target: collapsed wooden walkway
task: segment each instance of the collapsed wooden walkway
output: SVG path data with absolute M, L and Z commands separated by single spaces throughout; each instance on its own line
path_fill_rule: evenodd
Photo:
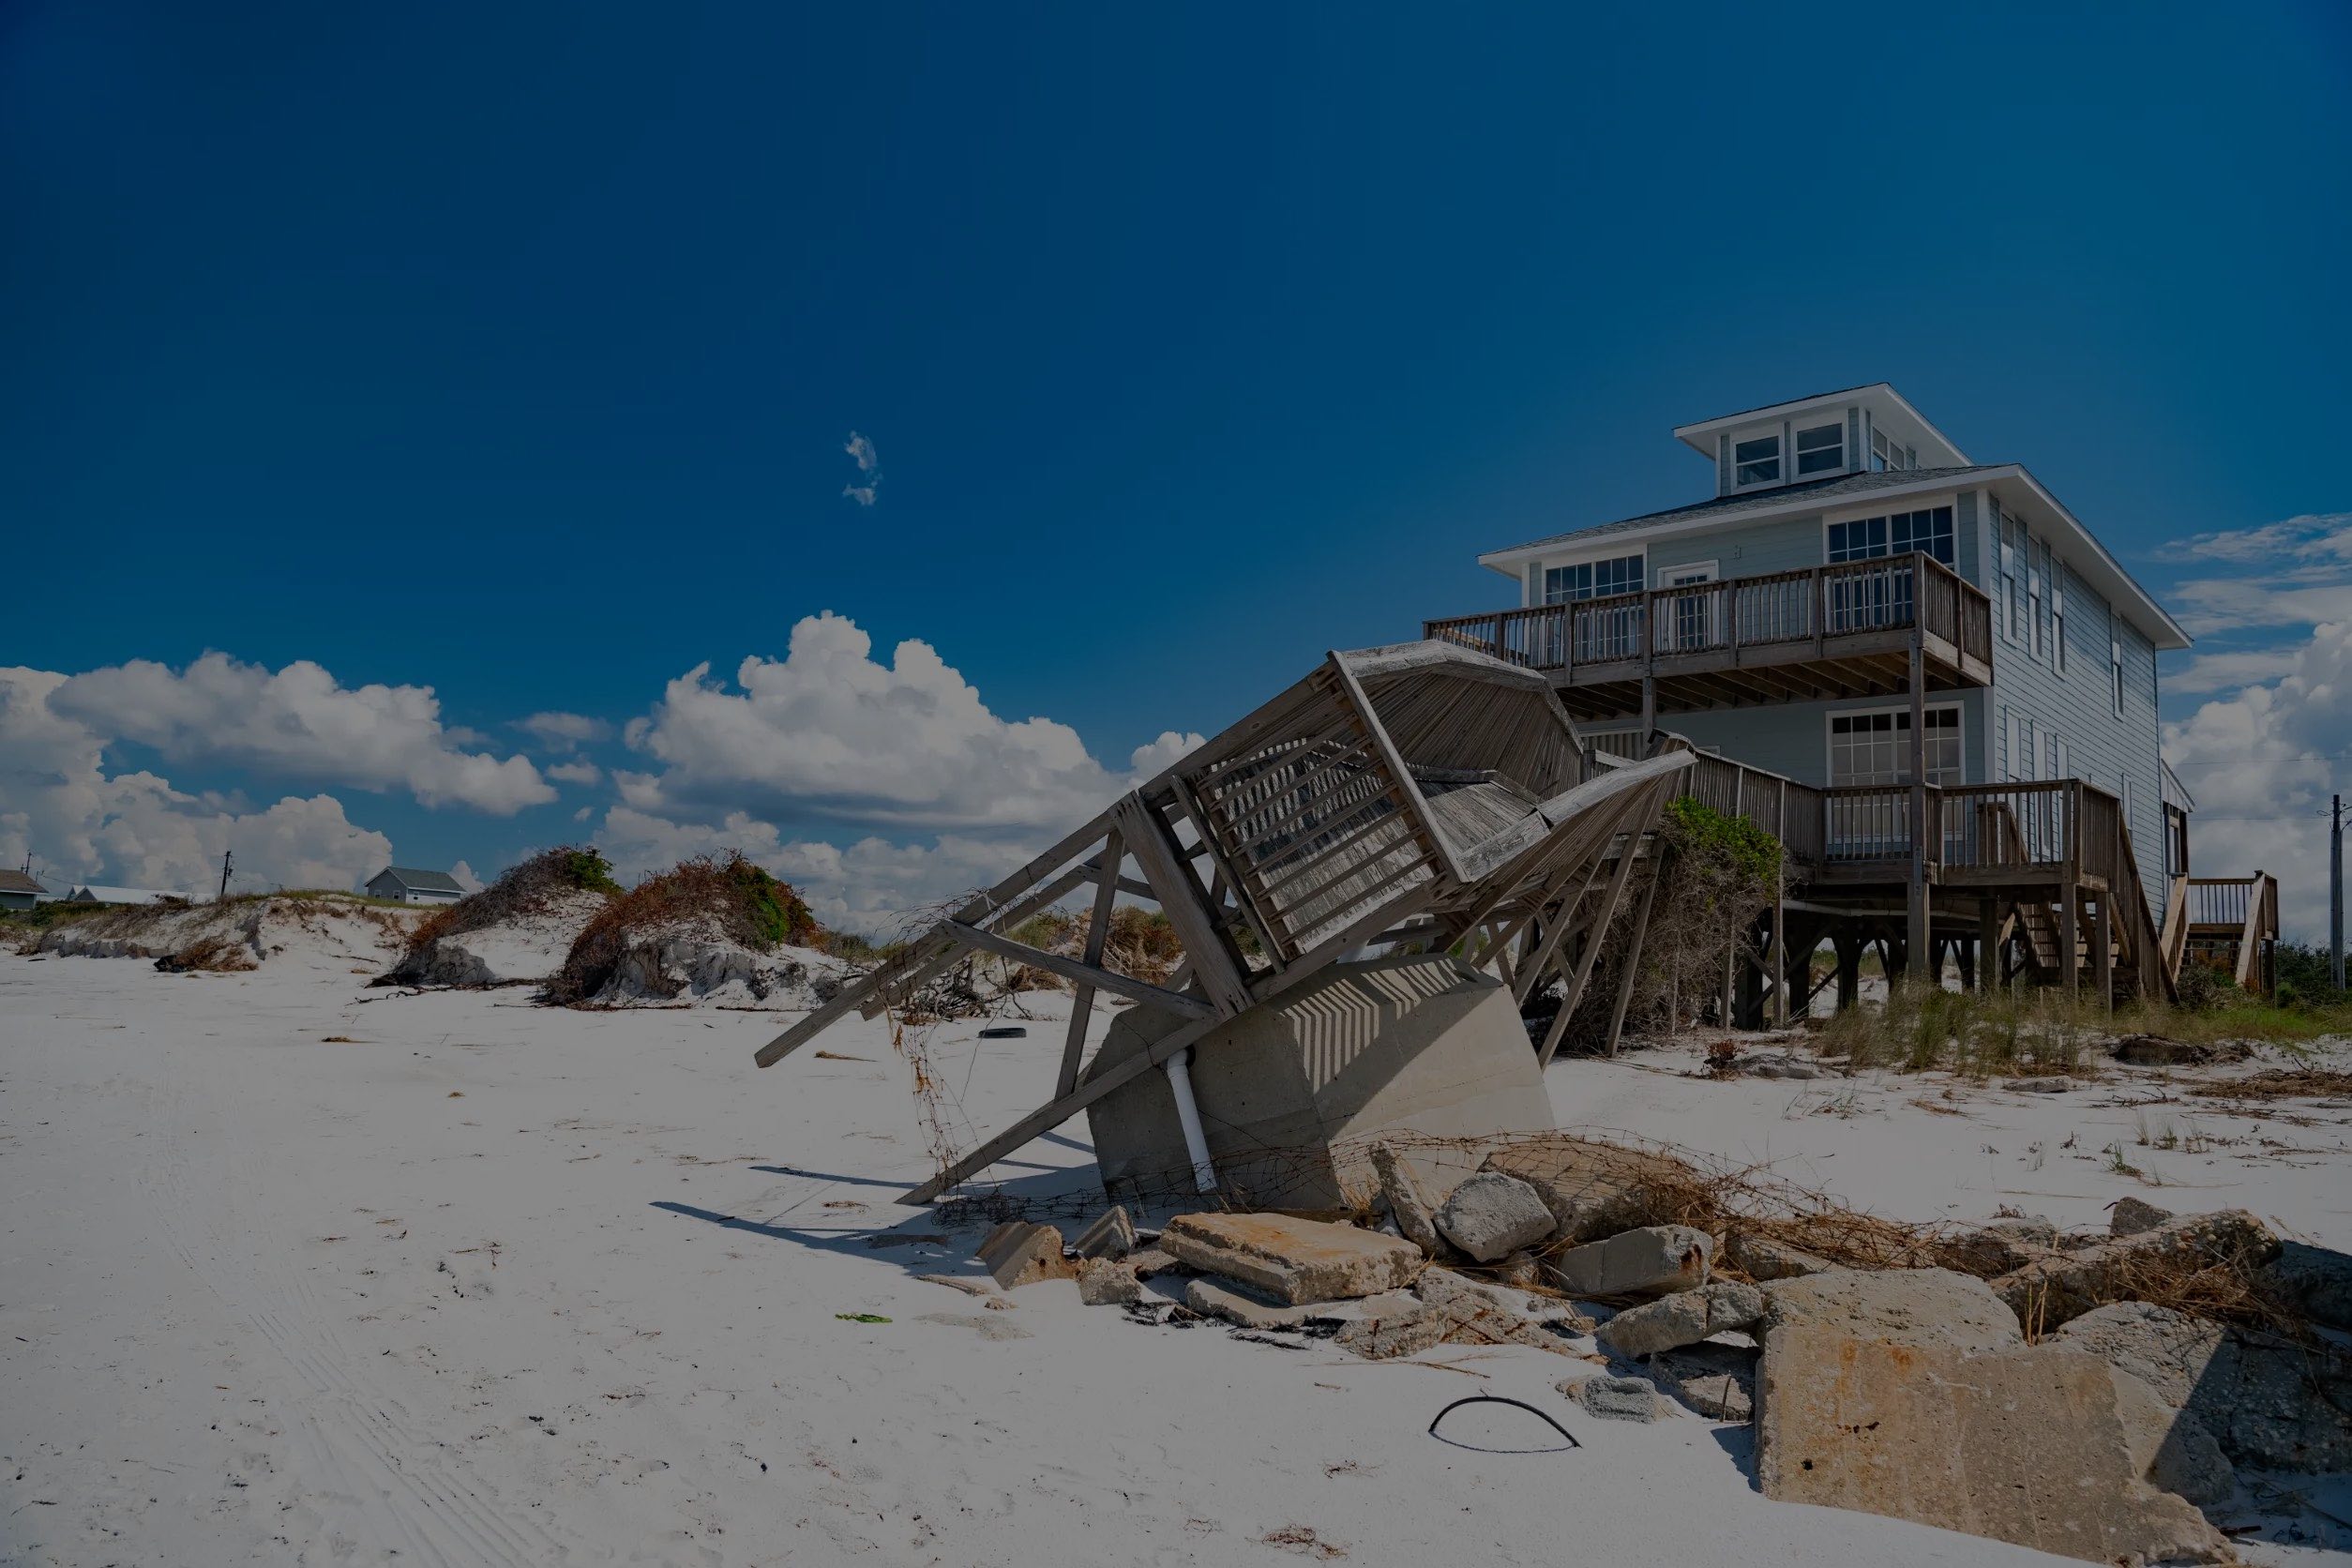
M 1149 1068 L 1166 1065 L 1219 1025 L 1368 944 L 1410 942 L 1432 951 L 1459 950 L 1497 972 L 1521 1000 L 1558 976 L 1567 999 L 1541 1049 L 1548 1060 L 1581 996 L 1651 829 L 1697 757 L 1681 746 L 1621 764 L 1585 747 L 1546 677 L 1458 647 L 1427 641 L 1332 655 L 1318 669 L 950 915 L 756 1054 L 769 1067 L 853 1012 L 870 1018 L 907 1003 L 925 983 L 974 951 L 998 956 L 1068 978 L 1077 995 L 1051 1096 L 1036 1109 L 905 1196 L 926 1202 L 1056 1126 Z M 1166 985 L 1148 984 L 1104 962 L 1113 902 L 1123 893 L 1159 905 L 1184 952 Z M 1185 1020 L 1145 1050 L 1081 1080 L 1085 1038 L 1095 997 L 1107 991 Z M 1048 952 L 1011 934 L 1031 917 L 1089 884 L 1094 897 L 1078 954 Z

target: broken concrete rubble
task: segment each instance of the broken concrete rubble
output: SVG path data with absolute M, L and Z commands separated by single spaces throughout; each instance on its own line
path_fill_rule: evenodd
M 1220 1319 L 1244 1328 L 1259 1331 L 1299 1329 L 1313 1321 L 1330 1319 L 1328 1310 L 1313 1305 L 1283 1304 L 1230 1280 L 1200 1275 L 1186 1282 L 1184 1305 L 1202 1316 Z
M 2126 1371 L 2111 1367 L 2118 1390 L 2118 1411 L 2138 1475 L 2152 1485 L 2203 1507 L 2223 1503 L 2234 1494 L 2238 1484 L 2234 1468 L 2201 1420 L 2166 1403 L 2149 1385 Z
M 1434 1221 L 1432 1207 L 1412 1167 L 1387 1141 L 1373 1145 L 1369 1157 L 1380 1184 L 1381 1196 L 1400 1232 L 1427 1257 L 1436 1258 L 1442 1247 Z
M 1289 1304 L 1300 1304 L 1369 1295 L 1409 1284 L 1425 1265 L 1421 1251 L 1408 1241 L 1352 1227 L 1274 1214 L 1192 1214 L 1172 1218 L 1161 1233 L 1160 1247 L 1180 1261 L 1206 1273 L 1223 1274 L 1257 1288 Z
M 2280 1256 L 2257 1273 L 2257 1282 L 2272 1299 L 2308 1317 L 2314 1322 L 2338 1331 L 2352 1330 L 2352 1255 L 2291 1241 L 2284 1243 Z
M 1797 1277 L 1827 1272 L 1836 1267 L 1832 1262 L 1783 1242 L 1751 1232 L 1734 1231 L 1726 1241 L 1726 1255 L 1729 1262 L 1757 1282 Z
M 2174 1219 L 2174 1213 L 2131 1196 L 2117 1200 L 2110 1213 L 2109 1235 L 2118 1238 L 2139 1234 L 2155 1229 Z
M 1024 1221 L 1010 1221 L 992 1229 L 981 1244 L 976 1256 L 1001 1288 L 1007 1289 L 1048 1279 L 1071 1277 L 1076 1271 L 1064 1261 L 1063 1238 L 1058 1229 Z
M 1589 1414 L 1600 1419 L 1652 1423 L 1667 1413 L 1654 1384 L 1646 1379 L 1602 1375 L 1573 1382 L 1564 1381 L 1557 1385 L 1560 1393 L 1580 1404 Z
M 2137 1299 L 2159 1284 L 2214 1267 L 2253 1271 L 2276 1259 L 2282 1248 L 2278 1239 L 2255 1216 L 2241 1210 L 2181 1217 L 2079 1253 L 2050 1255 L 1994 1280 L 1993 1285 L 2022 1320 L 2045 1333 L 2104 1303 Z
M 1555 1285 L 1574 1297 L 1593 1298 L 1653 1295 L 1693 1289 L 1707 1283 L 1714 1243 L 1707 1233 L 1688 1226 L 1658 1226 L 1629 1230 L 1560 1253 L 1547 1263 L 1546 1272 Z
M 1716 1344 L 1699 1344 L 1652 1356 L 1643 1371 L 1664 1393 L 1701 1416 L 1717 1421 L 1745 1423 L 1752 1419 L 1757 1352 L 1748 1348 Z
M 1137 1244 L 1136 1229 L 1124 1205 L 1113 1205 L 1082 1230 L 1071 1246 L 1080 1259 L 1123 1259 L 1135 1250 Z
M 2307 1348 L 2267 1334 L 2233 1329 L 2152 1304 L 2135 1301 L 2108 1304 L 2085 1313 L 2064 1325 L 2051 1341 L 2090 1353 L 2147 1384 L 2170 1408 L 2194 1417 L 2232 1462 L 2266 1469 L 2322 1473 L 2352 1469 L 2352 1360 L 2324 1348 Z
M 1437 1212 L 1434 1221 L 1437 1230 L 1472 1259 L 1488 1263 L 1546 1239 L 1556 1225 L 1541 1196 L 1529 1184 L 1499 1171 L 1484 1170 L 1462 1183 Z
M 1955 1262 L 1971 1274 L 1985 1275 L 2006 1274 L 2046 1257 L 2057 1248 L 2058 1229 L 2053 1222 L 2039 1216 L 1996 1218 L 1968 1232 L 1951 1244 Z
M 1484 1168 L 1517 1178 L 1534 1188 L 1554 1218 L 1553 1240 L 1574 1244 L 1594 1241 L 1644 1224 L 1654 1216 L 1652 1193 L 1660 1187 L 1687 1185 L 1697 1173 L 1692 1166 L 1672 1157 L 1562 1134 L 1519 1138 L 1487 1157 Z
M 1132 1304 L 1141 1299 L 1143 1287 L 1132 1269 L 1115 1259 L 1087 1259 L 1079 1267 L 1078 1285 L 1081 1303 L 1091 1305 Z
M 1973 1349 L 1952 1343 L 1908 1343 L 1817 1321 L 1776 1323 L 1767 1330 L 1756 1393 L 1758 1480 L 1765 1496 L 1906 1518 L 2096 1562 L 2231 1560 L 2229 1545 L 2189 1503 L 2141 1480 L 2146 1466 L 2124 1429 L 2115 1372 L 2096 1356 L 2057 1345 Z
M 1364 1359 L 1384 1360 L 1416 1354 L 1443 1342 L 1454 1324 L 1445 1313 L 1425 1308 L 1369 1315 L 1344 1325 L 1334 1337 L 1335 1344 Z
M 1639 1357 L 1698 1343 L 1712 1334 L 1748 1330 L 1759 1320 L 1763 1312 L 1762 1291 L 1756 1286 L 1721 1280 L 1696 1290 L 1680 1292 L 1621 1312 L 1597 1328 L 1595 1338 L 1606 1349 L 1620 1356 Z

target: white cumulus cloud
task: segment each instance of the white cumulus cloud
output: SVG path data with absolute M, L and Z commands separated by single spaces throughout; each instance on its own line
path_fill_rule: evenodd
M 151 746 L 169 761 L 219 764 L 375 791 L 404 789 L 428 807 L 456 805 L 502 815 L 553 800 L 557 795 L 527 758 L 465 750 L 440 720 L 438 700 L 430 686 L 370 685 L 347 688 L 316 662 L 295 661 L 276 671 L 208 652 L 182 671 L 145 659 L 70 676 L 48 696 L 53 711 L 110 739 Z
M 560 751 L 573 750 L 583 745 L 610 740 L 613 731 L 610 722 L 600 718 L 563 711 L 549 711 L 533 714 L 516 722 L 516 727 L 534 736 L 543 745 Z
M 332 795 L 287 796 L 258 811 L 223 796 L 189 794 L 151 772 L 108 774 L 103 767 L 104 737 L 53 702 L 69 678 L 53 671 L 0 668 L 0 863 L 21 865 L 28 854 L 60 877 L 199 893 L 217 886 L 222 851 L 234 850 L 239 887 L 268 886 L 349 888 L 392 861 L 392 846 L 385 835 L 354 825 Z

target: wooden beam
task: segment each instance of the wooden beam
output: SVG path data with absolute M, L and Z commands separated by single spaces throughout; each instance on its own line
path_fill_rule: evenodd
M 1229 938 L 1207 906 L 1201 882 L 1191 871 L 1165 820 L 1138 794 L 1130 793 L 1112 805 L 1111 816 L 1128 853 L 1133 855 L 1193 965 L 1194 975 L 1218 1014 L 1229 1018 L 1250 1004 L 1246 980 Z
M 1539 1068 L 1547 1066 L 1566 1031 L 1568 1020 L 1578 1003 L 1636 857 L 1629 852 L 1619 858 L 1618 867 L 1597 913 L 1573 979 L 1563 996 L 1561 1008 L 1547 1033 L 1539 1053 Z M 1654 801 L 1653 809 L 1665 804 L 1662 796 Z M 1651 790 L 1662 791 L 1671 785 L 1652 785 Z
M 1175 992 L 1073 958 L 1048 953 L 979 927 L 950 921 L 945 930 L 959 942 L 1076 981 L 1081 981 L 1192 1018 L 1216 1017 L 1214 1008 L 1192 996 Z
M 1663 852 L 1653 857 L 1656 863 L 1637 912 L 1635 927 L 1614 1003 L 1606 1041 L 1607 1055 L 1613 1058 L 1618 1056 L 1622 1027 L 1636 981 L 1652 910 L 1664 870 L 1665 855 Z
M 1115 826 L 1108 834 L 1100 860 L 1107 872 L 1099 877 L 1083 951 L 1083 962 L 1089 969 L 1101 967 L 1117 894 L 1126 880 L 1117 872 L 1124 858 L 1122 836 Z M 1096 987 L 1090 981 L 1079 981 L 1077 986 L 1066 1034 L 1064 1053 L 1057 1078 L 1056 1098 L 1066 1095 L 1076 1087 Z

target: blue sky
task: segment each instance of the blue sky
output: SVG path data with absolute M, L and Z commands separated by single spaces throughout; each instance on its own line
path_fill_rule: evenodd
M 13 598 L 0 664 L 72 676 L 149 659 L 169 669 L 83 687 L 58 710 L 103 748 L 98 794 L 128 774 L 168 778 L 173 816 L 239 818 L 323 793 L 408 863 L 495 868 L 525 847 L 607 832 L 614 805 L 691 832 L 658 848 L 770 830 L 783 865 L 855 881 L 782 846 L 877 842 L 910 854 L 969 835 L 968 870 L 1095 781 L 1032 716 L 1066 726 L 1108 777 L 1166 731 L 1213 731 L 1321 655 L 1505 600 L 1479 549 L 1703 496 L 1711 478 L 1671 425 L 1807 391 L 1890 379 L 1979 460 L 2024 460 L 2153 586 L 2263 577 L 2274 545 L 2316 593 L 2286 619 L 2215 598 L 2199 653 L 2241 653 L 2167 697 L 2173 717 L 2270 690 L 2257 726 L 2300 702 L 2290 663 L 2342 602 L 2352 158 L 2352 13 L 2337 7 L 1843 9 L 1811 21 L 1702 7 L 1593 19 L 1561 8 L 1110 13 L 978 8 L 73 6 L 35 1 L 0 13 L 0 466 Z M 1027 808 L 1003 811 L 891 775 L 892 740 L 835 776 L 825 670 L 855 690 L 915 638 L 961 679 L 882 680 L 881 702 L 979 702 L 1008 727 L 955 730 L 1004 765 L 965 770 L 979 793 L 1051 775 Z M 725 683 L 824 611 L 871 636 L 865 669 L 834 626 L 780 701 L 816 730 L 716 759 L 740 701 L 692 734 L 664 688 L 701 664 Z M 156 839 L 52 816 L 19 827 L 129 865 Z M 331 710 L 369 686 L 431 690 L 373 700 L 403 720 L 365 744 L 339 738 Z M 543 712 L 602 721 L 578 749 L 516 724 Z M 328 672 L 304 701 L 261 678 L 304 660 Z M 907 774 L 957 773 L 953 748 L 927 736 Z M 192 691 L 185 671 L 209 649 L 238 662 Z M 2328 758 L 2352 728 L 2292 745 Z

